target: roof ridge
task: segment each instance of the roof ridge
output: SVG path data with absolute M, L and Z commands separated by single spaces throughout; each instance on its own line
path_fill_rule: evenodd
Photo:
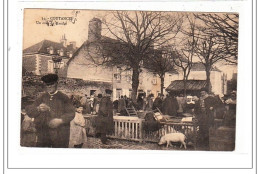
M 41 45 L 38 50 L 38 53 L 40 51 L 44 44 L 45 39 L 41 41 Z

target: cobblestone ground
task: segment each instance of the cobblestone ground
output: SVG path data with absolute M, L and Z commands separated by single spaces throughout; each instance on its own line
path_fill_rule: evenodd
M 187 149 L 181 148 L 183 149 L 180 149 L 180 145 L 178 144 L 173 145 L 173 147 L 170 147 L 166 148 L 166 145 L 161 145 L 160 147 L 157 143 L 143 142 L 139 142 L 123 140 L 113 139 L 108 139 L 108 145 L 103 145 L 100 140 L 100 139 L 92 137 L 88 137 L 88 141 L 83 146 L 83 148 L 104 149 L 125 149 L 142 150 L 194 150 L 194 148 L 188 146 Z

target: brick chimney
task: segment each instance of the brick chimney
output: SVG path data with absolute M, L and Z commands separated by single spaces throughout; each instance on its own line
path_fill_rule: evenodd
M 90 20 L 89 23 L 88 36 L 88 40 L 89 42 L 93 42 L 99 40 L 100 40 L 101 36 L 101 30 L 102 26 L 101 24 L 101 20 L 97 18 L 94 18 Z

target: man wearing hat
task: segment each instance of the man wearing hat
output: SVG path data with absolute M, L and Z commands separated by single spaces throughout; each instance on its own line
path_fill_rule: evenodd
M 104 145 L 105 144 L 107 143 L 107 139 L 106 135 L 112 132 L 114 128 L 113 119 L 113 104 L 111 100 L 111 98 L 112 90 L 108 89 L 106 89 L 105 92 L 106 92 L 106 96 L 102 97 L 100 104 L 97 118 L 96 123 L 96 132 L 98 136 L 100 136 L 101 141 Z
M 29 117 L 35 118 L 34 121 L 36 126 L 38 139 L 37 144 L 38 147 L 53 147 L 64 148 L 68 147 L 69 141 L 70 125 L 70 121 L 75 117 L 75 111 L 74 107 L 69 99 L 66 95 L 59 91 L 57 91 L 58 77 L 56 74 L 48 74 L 41 78 L 45 85 L 45 92 L 40 97 L 36 99 L 34 103 L 26 108 L 26 111 Z

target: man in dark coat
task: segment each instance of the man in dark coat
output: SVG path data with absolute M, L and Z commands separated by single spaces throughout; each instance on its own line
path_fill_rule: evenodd
M 200 95 L 201 94 L 199 101 L 195 104 L 195 114 L 198 120 L 199 130 L 198 136 L 199 140 L 198 143 L 199 143 L 201 147 L 209 149 L 209 128 L 213 126 L 214 126 L 214 111 L 218 102 L 215 97 L 209 96 L 206 89 L 202 88 Z
M 162 110 L 163 98 L 163 94 L 159 94 L 155 99 L 153 103 L 153 110 L 157 109 L 158 108 L 161 112 Z
M 145 110 L 148 111 L 152 111 L 153 104 L 154 94 L 150 94 L 147 98 L 146 105 L 145 106 Z
M 118 113 L 122 113 L 120 112 L 125 111 L 126 105 L 126 104 L 125 100 L 123 96 L 122 95 L 118 101 Z
M 177 111 L 179 108 L 179 106 L 177 100 L 174 96 L 174 94 L 175 93 L 171 92 L 170 93 L 165 99 L 163 102 L 162 108 L 163 112 L 163 114 L 171 116 L 177 116 Z
M 34 103 L 26 108 L 26 113 L 27 111 L 28 116 L 34 118 L 35 126 L 36 126 L 37 134 L 38 139 L 37 144 L 38 147 L 50 147 L 67 148 L 69 143 L 70 129 L 70 121 L 74 119 L 75 114 L 75 110 L 73 105 L 70 100 L 66 95 L 59 91 L 57 91 L 57 86 L 58 76 L 55 74 L 47 74 L 40 79 L 45 83 L 46 87 L 46 91 L 43 95 L 36 99 Z
M 106 96 L 103 97 L 100 102 L 100 105 L 97 118 L 96 119 L 96 132 L 100 137 L 102 143 L 105 144 L 107 143 L 107 134 L 111 133 L 114 129 L 113 118 L 113 104 L 111 100 L 111 98 L 112 90 L 106 89 Z

